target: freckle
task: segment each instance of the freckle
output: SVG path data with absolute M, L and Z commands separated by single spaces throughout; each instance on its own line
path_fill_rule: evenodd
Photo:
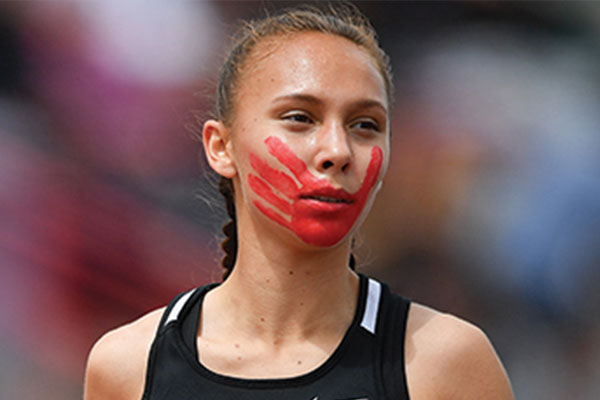
M 305 304 L 302 302 L 301 301 L 299 305 L 302 306 Z
M 242 359 L 241 355 L 240 357 L 239 355 L 237 358 L 238 361 L 241 361 Z
M 298 365 L 301 365 L 302 363 L 301 359 L 300 361 L 299 359 L 297 362 Z
M 266 279 L 266 282 L 267 284 L 270 283 L 270 279 Z
M 260 319 L 261 322 L 264 322 L 265 320 L 262 316 Z
M 305 273 L 307 276 L 311 275 L 311 272 L 310 271 L 306 271 Z
M 289 271 L 289 275 L 293 275 L 295 273 L 293 271 Z
M 236 343 L 235 346 L 236 348 L 240 348 L 240 345 Z

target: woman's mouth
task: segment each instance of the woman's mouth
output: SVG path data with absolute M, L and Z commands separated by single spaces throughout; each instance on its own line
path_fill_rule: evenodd
M 323 202 L 332 203 L 340 203 L 351 204 L 353 200 L 342 198 L 337 198 L 324 196 L 314 195 L 302 195 L 301 194 L 300 199 L 308 199 L 315 200 Z

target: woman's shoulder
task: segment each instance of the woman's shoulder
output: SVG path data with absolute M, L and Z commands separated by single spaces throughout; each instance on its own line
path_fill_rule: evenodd
M 85 399 L 89 400 L 110 398 L 111 399 L 137 399 L 141 398 L 145 381 L 146 365 L 151 345 L 156 333 L 157 328 L 165 308 L 161 308 L 151 312 L 130 323 L 110 331 L 101 337 L 94 345 L 88 357 L 85 382 Z
M 412 302 L 406 326 L 405 357 L 407 379 L 412 398 L 476 399 L 505 400 L 513 399 L 512 391 L 505 371 L 487 335 L 478 327 L 458 317 Z

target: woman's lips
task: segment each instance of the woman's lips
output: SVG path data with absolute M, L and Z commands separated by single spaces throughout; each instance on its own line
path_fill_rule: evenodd
M 353 196 L 349 193 L 342 189 L 336 189 L 332 187 L 328 186 L 322 186 L 324 187 L 317 188 L 307 191 L 300 193 L 299 199 L 304 200 L 312 200 L 325 203 L 336 204 L 352 204 L 354 200 Z
M 300 196 L 300 199 L 309 199 L 323 202 L 332 203 L 339 203 L 350 204 L 353 202 L 350 200 L 340 198 L 336 198 L 323 196 Z
M 330 187 L 325 187 L 313 190 L 307 193 L 303 193 L 299 195 L 299 203 L 303 205 L 306 209 L 310 209 L 319 213 L 324 213 L 341 212 L 348 209 L 354 202 L 352 195 L 341 189 L 334 189 Z

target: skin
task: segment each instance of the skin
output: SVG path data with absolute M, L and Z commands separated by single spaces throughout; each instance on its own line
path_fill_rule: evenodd
M 348 40 L 333 35 L 311 32 L 261 42 L 250 57 L 249 67 L 243 70 L 235 101 L 235 120 L 226 125 L 220 121 L 208 121 L 204 127 L 204 145 L 209 165 L 220 174 L 234 180 L 239 231 L 239 252 L 235 268 L 224 284 L 206 294 L 197 335 L 200 362 L 214 372 L 244 378 L 279 378 L 301 375 L 316 368 L 333 353 L 352 321 L 358 298 L 358 278 L 347 266 L 351 238 L 370 208 L 385 172 L 389 157 L 388 107 L 383 80 L 368 53 Z M 408 316 L 406 339 L 406 372 L 411 399 L 479 399 L 504 400 L 513 398 L 508 380 L 500 362 L 485 334 L 476 327 L 457 318 L 413 303 Z M 139 399 L 142 394 L 148 353 L 162 310 L 157 310 L 130 324 L 108 333 L 96 343 L 89 356 L 85 390 L 85 399 Z M 300 202 L 298 192 L 315 183 L 329 189 L 328 195 L 359 194 L 351 226 L 338 229 L 334 236 L 316 234 L 306 227 L 319 220 L 313 214 L 323 214 L 339 225 L 336 212 L 322 204 L 302 218 L 315 221 L 294 228 L 294 202 Z

